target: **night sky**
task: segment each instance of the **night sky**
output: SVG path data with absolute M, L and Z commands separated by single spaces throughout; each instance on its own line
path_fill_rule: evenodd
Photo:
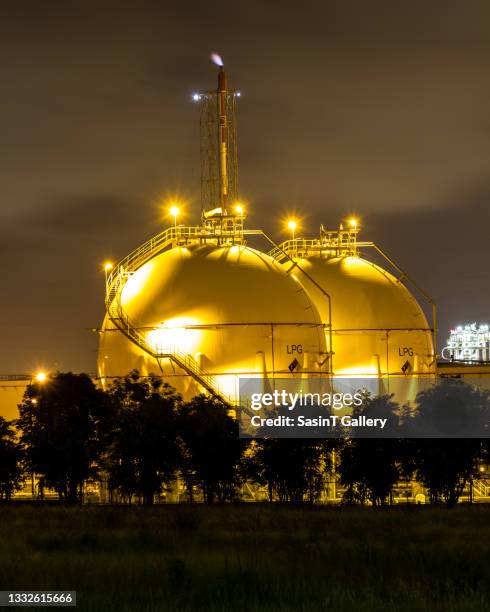
M 191 101 L 191 92 L 214 87 L 216 71 L 208 59 L 211 50 L 223 54 L 231 83 L 242 91 L 238 119 L 240 192 L 252 211 L 248 226 L 262 226 L 279 239 L 284 237 L 279 219 L 292 210 L 304 217 L 303 228 L 315 234 L 320 223 L 334 227 L 350 212 L 361 216 L 364 238 L 379 242 L 438 302 L 441 340 L 449 327 L 464 321 L 489 321 L 490 149 L 490 7 L 489 1 L 333 2 L 131 2 L 51 2 L 2 2 L 0 10 L 1 79 L 0 114 L 0 247 L 2 256 L 0 373 L 25 373 L 40 367 L 95 372 L 97 335 L 89 330 L 101 324 L 104 309 L 102 261 L 120 258 L 168 224 L 164 203 L 174 193 L 186 201 L 187 222 L 199 221 L 199 110 Z

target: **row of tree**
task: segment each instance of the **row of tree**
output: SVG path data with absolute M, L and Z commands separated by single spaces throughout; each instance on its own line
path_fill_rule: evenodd
M 41 498 L 45 487 L 55 490 L 61 500 L 71 503 L 82 502 L 85 482 L 104 478 L 113 497 L 128 502 L 137 497 L 150 504 L 179 478 L 185 485 L 190 502 L 198 496 L 207 502 L 236 500 L 244 483 L 249 483 L 266 488 L 270 500 L 298 503 L 313 503 L 319 499 L 328 481 L 338 475 L 347 502 L 364 503 L 369 500 L 375 505 L 387 504 L 398 481 L 415 478 L 428 490 L 431 501 L 455 505 L 465 487 L 488 457 L 488 440 L 474 439 L 277 439 L 247 440 L 239 438 L 237 421 L 229 413 L 228 407 L 215 399 L 201 395 L 187 402 L 171 387 L 156 377 L 142 378 L 136 371 L 116 381 L 108 391 L 101 391 L 86 374 L 57 373 L 43 383 L 34 383 L 28 387 L 20 407 L 18 420 L 10 423 L 0 418 L 0 497 L 7 500 L 29 478 L 37 477 Z M 366 401 L 362 410 L 394 411 L 396 407 L 389 396 Z

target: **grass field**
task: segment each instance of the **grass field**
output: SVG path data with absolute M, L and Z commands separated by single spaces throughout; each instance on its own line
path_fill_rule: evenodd
M 451 511 L 424 507 L 384 510 L 353 508 L 300 508 L 263 505 L 224 506 L 195 506 L 123 507 L 93 507 L 71 508 L 39 506 L 0 506 L 0 589 L 77 590 L 78 609 L 90 611 L 233 610 L 373 610 L 413 611 L 418 610 L 489 610 L 490 566 L 490 506 L 459 507 Z

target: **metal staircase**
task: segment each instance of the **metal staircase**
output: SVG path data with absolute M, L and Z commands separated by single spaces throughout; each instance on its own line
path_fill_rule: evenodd
M 475 479 L 472 481 L 473 493 L 476 497 L 488 499 L 490 496 L 490 486 L 488 485 L 488 481 L 481 479 Z
M 123 287 L 132 273 L 157 254 L 172 246 L 183 245 L 191 241 L 194 242 L 202 236 L 202 227 L 171 227 L 148 241 L 131 253 L 116 266 L 107 277 L 106 286 L 106 309 L 109 318 L 118 330 L 147 353 L 157 360 L 160 366 L 160 359 L 168 359 L 185 372 L 214 397 L 231 406 L 235 404 L 233 400 L 221 392 L 216 377 L 204 371 L 191 355 L 180 352 L 174 347 L 168 347 L 162 350 L 154 347 L 148 342 L 145 336 L 139 332 L 138 326 L 131 321 L 122 307 L 121 298 Z

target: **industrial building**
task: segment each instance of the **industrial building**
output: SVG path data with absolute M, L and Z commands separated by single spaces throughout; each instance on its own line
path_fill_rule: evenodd
M 455 328 L 450 330 L 450 335 L 446 346 L 442 352 L 442 357 L 450 361 L 463 362 L 469 364 L 480 364 L 490 362 L 490 328 L 488 324 L 480 325 L 474 324 L 460 325 Z

